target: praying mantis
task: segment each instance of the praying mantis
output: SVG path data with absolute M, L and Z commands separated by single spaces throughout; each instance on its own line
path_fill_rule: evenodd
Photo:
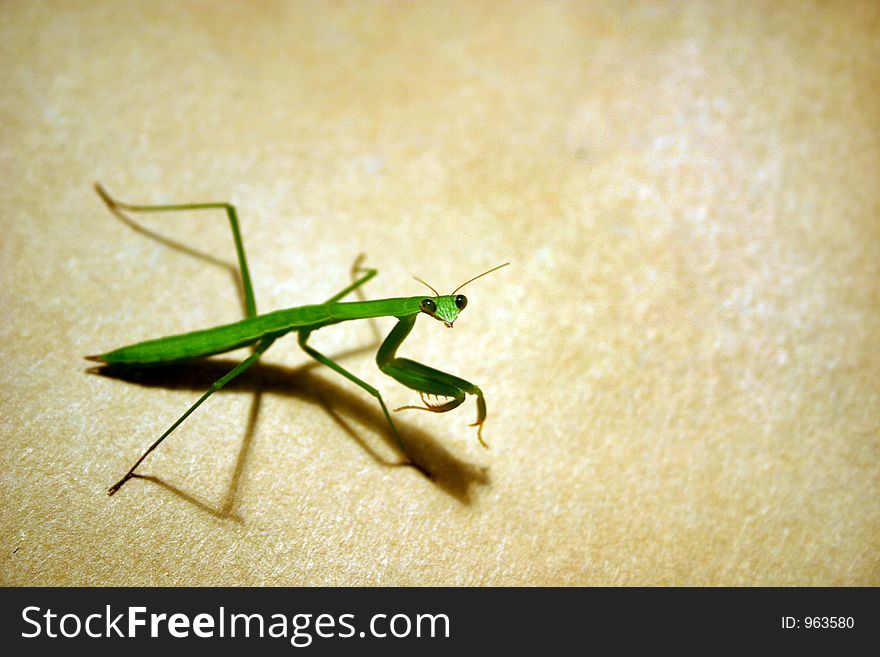
M 393 410 L 414 409 L 442 413 L 456 409 L 470 394 L 476 398 L 477 420 L 469 426 L 476 426 L 478 440 L 484 447 L 488 447 L 482 437 L 482 427 L 488 413 L 482 390 L 469 381 L 409 359 L 396 357 L 397 350 L 410 333 L 419 314 L 427 314 L 450 328 L 467 304 L 467 298 L 457 292 L 470 283 L 511 263 L 506 262 L 471 278 L 447 295 L 442 295 L 420 278 L 415 278 L 434 292 L 434 296 L 419 296 L 345 302 L 341 300 L 377 275 L 377 269 L 362 267 L 363 255 L 357 259 L 352 269 L 352 283 L 322 303 L 295 307 L 258 314 L 236 209 L 232 204 L 219 202 L 163 205 L 135 205 L 117 201 L 99 184 L 95 182 L 94 189 L 112 212 L 165 212 L 211 210 L 223 210 L 228 218 L 238 259 L 238 267 L 245 304 L 245 318 L 237 322 L 131 344 L 102 354 L 86 356 L 88 360 L 111 366 L 146 367 L 199 359 L 249 346 L 253 347 L 251 354 L 218 380 L 151 444 L 122 478 L 106 491 L 111 496 L 133 477 L 138 466 L 207 399 L 253 365 L 282 336 L 295 331 L 299 345 L 306 353 L 364 390 L 376 399 L 389 425 L 392 437 L 412 465 L 431 477 L 411 456 L 378 389 L 366 382 L 308 344 L 311 333 L 325 327 L 347 321 L 394 316 L 398 321 L 377 350 L 376 361 L 380 370 L 403 385 L 418 392 L 424 405 L 407 405 Z

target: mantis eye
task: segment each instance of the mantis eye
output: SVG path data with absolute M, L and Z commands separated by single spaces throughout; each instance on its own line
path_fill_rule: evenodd
M 457 308 L 461 310 L 465 308 L 467 304 L 467 298 L 463 295 L 459 295 L 461 294 L 455 296 L 454 302 Z
M 429 299 L 423 299 L 420 303 L 420 308 L 422 311 L 432 315 L 436 312 L 437 308 L 436 304 L 433 300 Z

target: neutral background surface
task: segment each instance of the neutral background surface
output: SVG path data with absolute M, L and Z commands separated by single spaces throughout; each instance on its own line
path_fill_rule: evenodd
M 145 3 L 86 2 L 0 4 L 2 254 L 0 578 L 3 584 L 867 584 L 880 585 L 880 93 L 880 7 L 875 3 Z M 382 274 L 366 288 L 371 297 L 420 294 L 416 273 L 444 291 L 499 261 L 514 265 L 467 288 L 470 304 L 453 331 L 424 318 L 400 352 L 475 381 L 488 395 L 487 452 L 475 441 L 473 401 L 448 415 L 400 414 L 403 433 L 437 482 L 392 464 L 400 459 L 373 399 L 328 369 L 313 366 L 290 337 L 272 347 L 261 365 L 199 410 L 142 467 L 144 475 L 110 499 L 103 491 L 241 352 L 216 363 L 120 379 L 92 374 L 82 356 L 149 338 L 236 320 L 242 305 L 229 268 L 235 256 L 222 214 L 142 216 L 143 227 L 203 255 L 166 245 L 114 219 L 90 188 L 97 179 L 122 199 L 140 203 L 228 200 L 239 207 L 260 310 L 319 302 L 346 284 L 350 264 L 362 250 Z M 321 331 L 313 343 L 380 387 L 392 406 L 416 402 L 416 395 L 377 372 L 372 328 L 362 321 Z

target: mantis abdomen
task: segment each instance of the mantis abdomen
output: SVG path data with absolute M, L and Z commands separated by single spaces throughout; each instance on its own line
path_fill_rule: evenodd
M 226 352 L 255 343 L 261 339 L 274 333 L 282 334 L 293 330 L 321 326 L 332 322 L 324 306 L 304 306 L 298 308 L 283 310 L 207 329 L 153 339 L 125 346 L 115 350 L 89 359 L 110 364 L 127 365 L 158 365 L 202 358 Z

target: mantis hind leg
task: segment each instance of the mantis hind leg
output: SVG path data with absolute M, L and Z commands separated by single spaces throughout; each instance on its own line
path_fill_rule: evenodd
M 432 475 L 415 461 L 408 450 L 394 423 L 380 392 L 374 387 L 353 374 L 334 361 L 307 344 L 311 332 L 300 332 L 298 336 L 298 342 L 301 348 L 310 356 L 343 376 L 376 398 L 391 429 L 392 436 L 401 450 L 407 457 L 410 464 L 431 479 Z
M 260 356 L 271 346 L 275 339 L 275 337 L 264 339 L 259 343 L 251 355 L 240 363 L 228 373 L 213 383 L 205 393 L 158 438 L 140 457 L 123 477 L 115 484 L 108 489 L 107 493 L 112 496 L 117 491 L 134 475 L 136 469 L 146 457 L 205 401 L 213 394 L 242 373 L 257 361 Z
M 95 183 L 93 187 L 111 211 L 119 217 L 122 210 L 130 212 L 166 212 L 217 209 L 224 209 L 229 221 L 237 254 L 241 284 L 245 305 L 245 317 L 256 317 L 256 303 L 242 239 L 236 209 L 232 204 L 218 202 L 189 204 L 155 205 L 136 205 L 120 202 L 112 198 L 108 193 L 99 183 Z
M 377 364 L 382 371 L 404 385 L 419 392 L 425 406 L 405 406 L 395 409 L 395 411 L 410 409 L 440 413 L 452 410 L 464 402 L 468 393 L 477 397 L 477 420 L 470 426 L 477 426 L 478 439 L 483 447 L 489 448 L 481 434 L 487 411 L 484 396 L 479 387 L 465 380 L 409 359 L 396 357 L 396 350 L 405 339 L 413 328 L 417 315 L 398 318 L 398 323 L 382 344 L 377 354 Z M 432 404 L 425 396 L 439 399 Z M 440 397 L 447 398 L 447 401 L 439 402 Z

